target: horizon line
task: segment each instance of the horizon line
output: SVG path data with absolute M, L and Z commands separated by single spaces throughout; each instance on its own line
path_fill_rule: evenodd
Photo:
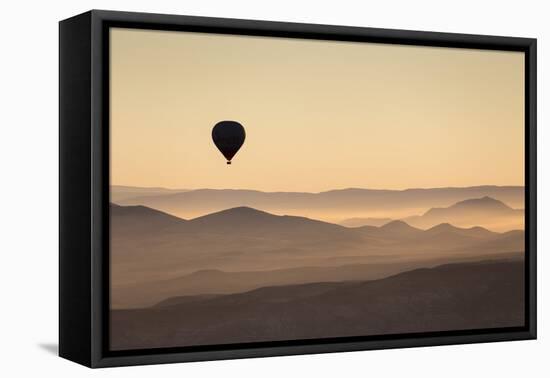
M 465 186 L 453 186 L 431 187 L 416 187 L 397 189 L 380 188 L 358 187 L 348 187 L 318 191 L 299 191 L 277 190 L 264 190 L 244 188 L 210 188 L 206 187 L 194 188 L 173 188 L 158 186 L 136 186 L 120 184 L 111 184 L 109 188 L 118 187 L 122 187 L 138 189 L 160 190 L 188 192 L 194 191 L 205 190 L 230 191 L 250 191 L 266 193 L 297 193 L 318 194 L 330 192 L 352 190 L 388 191 L 400 192 L 414 190 L 450 189 L 464 189 L 488 187 L 503 188 L 525 188 L 525 185 L 502 185 L 488 184 Z

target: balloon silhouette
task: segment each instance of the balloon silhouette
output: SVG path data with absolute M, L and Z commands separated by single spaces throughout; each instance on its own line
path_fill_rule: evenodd
M 227 164 L 231 164 L 231 160 L 241 147 L 243 145 L 246 135 L 244 127 L 239 123 L 235 121 L 220 121 L 212 128 L 212 138 L 215 145 L 227 160 Z

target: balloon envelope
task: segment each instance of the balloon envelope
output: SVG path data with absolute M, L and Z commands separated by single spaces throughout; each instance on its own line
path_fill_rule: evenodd
M 212 138 L 215 145 L 227 160 L 227 164 L 231 164 L 231 161 L 243 144 L 246 136 L 244 127 L 239 123 L 235 121 L 220 121 L 212 128 Z

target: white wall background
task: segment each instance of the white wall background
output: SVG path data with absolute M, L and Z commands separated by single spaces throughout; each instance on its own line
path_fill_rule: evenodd
M 195 376 L 214 377 L 294 377 L 300 375 L 316 377 L 352 376 L 463 377 L 494 377 L 547 376 L 550 371 L 548 360 L 550 329 L 545 319 L 549 314 L 546 288 L 549 284 L 546 253 L 550 242 L 547 234 L 549 205 L 548 191 L 549 179 L 543 172 L 550 161 L 548 122 L 550 29 L 548 1 L 495 1 L 463 0 L 454 2 L 418 0 L 352 1 L 340 0 L 327 2 L 290 0 L 264 1 L 167 0 L 25 1 L 3 2 L 0 39 L 0 91 L 2 98 L 0 109 L 0 160 L 2 176 L 0 203 L 1 240 L 0 289 L 0 375 L 6 377 L 63 376 L 149 377 L 153 375 L 167 377 Z M 57 340 L 58 154 L 58 73 L 58 21 L 93 8 L 255 19 L 453 32 L 535 37 L 539 39 L 538 121 L 539 125 L 539 340 L 531 341 L 300 356 L 96 370 L 89 370 L 55 356 Z

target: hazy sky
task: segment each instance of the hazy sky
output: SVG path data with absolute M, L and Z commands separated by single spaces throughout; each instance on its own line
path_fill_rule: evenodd
M 320 191 L 339 188 L 358 187 L 399 189 L 415 187 L 467 186 L 484 184 L 523 185 L 524 107 L 524 53 L 359 43 L 337 42 L 176 32 L 111 29 L 111 184 L 179 188 L 244 188 L 275 191 Z M 211 129 L 219 120 L 235 120 L 242 123 L 247 133 L 246 141 L 229 166 L 211 141 Z

